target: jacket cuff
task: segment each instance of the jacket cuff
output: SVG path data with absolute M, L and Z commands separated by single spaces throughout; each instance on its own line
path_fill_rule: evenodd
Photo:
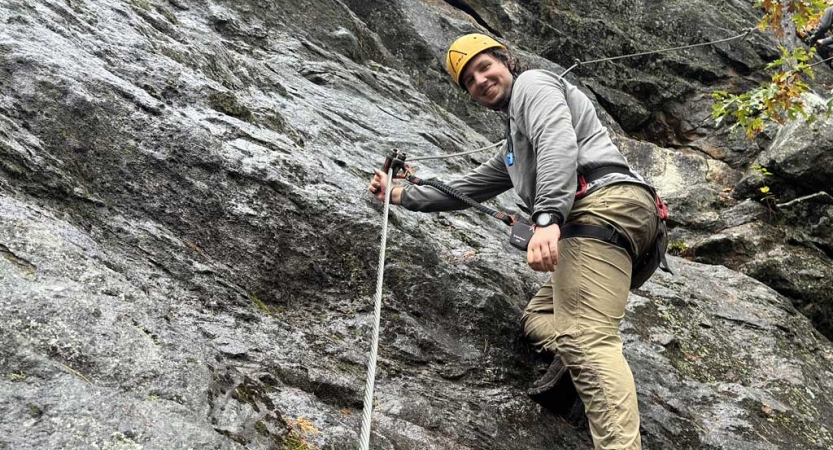
M 409 202 L 408 190 L 413 186 L 408 184 L 409 185 L 402 185 L 402 190 L 400 194 L 400 202 L 399 206 L 400 206 L 408 210 L 413 210 Z

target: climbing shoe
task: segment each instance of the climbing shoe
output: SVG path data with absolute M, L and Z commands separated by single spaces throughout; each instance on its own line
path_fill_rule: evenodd
M 551 389 L 557 385 L 562 379 L 566 375 L 569 380 L 567 370 L 560 358 L 556 355 L 554 359 L 553 359 L 544 375 L 533 382 L 532 387 L 528 392 L 529 395 L 536 395 Z
M 535 381 L 532 386 L 527 392 L 530 398 L 552 412 L 558 414 L 568 414 L 573 408 L 578 396 L 569 373 L 557 354 L 550 364 L 545 374 Z

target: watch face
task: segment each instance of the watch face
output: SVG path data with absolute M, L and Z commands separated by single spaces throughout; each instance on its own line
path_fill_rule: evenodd
M 544 212 L 544 213 L 539 214 L 536 219 L 536 224 L 539 226 L 543 227 L 547 226 L 551 224 L 552 218 L 551 214 L 549 213 Z

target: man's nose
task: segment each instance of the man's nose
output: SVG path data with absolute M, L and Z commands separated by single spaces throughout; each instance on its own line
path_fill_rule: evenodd
M 479 86 L 483 84 L 487 79 L 482 73 L 476 72 L 474 76 L 475 85 Z

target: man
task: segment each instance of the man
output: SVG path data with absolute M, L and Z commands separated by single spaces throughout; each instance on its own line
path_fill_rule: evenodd
M 527 262 L 534 271 L 551 272 L 551 277 L 528 304 L 522 318 L 524 334 L 539 351 L 557 354 L 548 375 L 558 377 L 562 365 L 567 367 L 586 410 L 596 449 L 641 449 L 638 407 L 633 377 L 623 355 L 618 326 L 623 317 L 630 284 L 633 254 L 642 254 L 653 242 L 659 222 L 655 201 L 640 178 L 629 171 L 627 161 L 615 147 L 589 99 L 581 91 L 552 72 L 532 70 L 517 74 L 515 62 L 505 47 L 486 35 L 472 34 L 461 37 L 450 46 L 447 56 L 448 70 L 455 82 L 479 104 L 508 115 L 507 142 L 494 157 L 450 186 L 481 202 L 513 187 L 529 209 L 536 227 L 527 252 Z M 391 201 L 413 211 L 437 211 L 463 209 L 466 205 L 431 188 L 409 185 L 392 187 Z M 606 240 L 570 234 L 562 240 L 562 232 L 582 228 L 603 229 L 616 238 Z M 368 189 L 383 201 L 387 176 L 378 169 Z
M 833 37 L 827 37 L 828 32 L 833 28 L 833 6 L 829 6 L 823 12 L 818 26 L 815 31 L 807 36 L 805 42 L 812 47 L 816 47 L 819 57 L 823 60 L 827 60 L 826 64 L 833 70 L 833 60 L 829 60 L 833 54 Z M 827 5 L 833 5 L 833 1 L 828 0 Z
M 833 43 L 833 39 L 824 39 L 827 34 L 833 27 L 833 6 L 826 8 L 822 15 L 818 28 L 815 31 L 809 38 L 810 45 L 817 46 L 824 46 Z

